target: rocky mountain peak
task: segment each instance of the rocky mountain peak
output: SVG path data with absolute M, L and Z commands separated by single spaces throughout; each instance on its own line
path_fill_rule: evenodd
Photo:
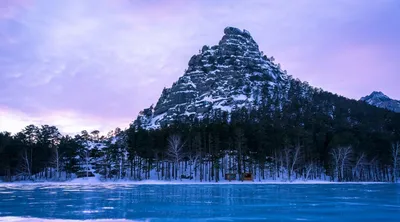
M 220 51 L 227 54 L 231 54 L 232 50 L 237 50 L 236 53 L 244 53 L 247 51 L 258 51 L 259 49 L 257 44 L 254 40 L 251 35 L 247 30 L 243 30 L 243 31 L 237 28 L 231 27 L 226 27 L 224 30 L 224 35 L 219 43 L 219 47 L 223 48 L 221 49 L 224 49 Z
M 367 97 L 381 100 L 390 100 L 390 98 L 382 92 L 380 91 L 374 91 Z
M 169 123 L 175 120 L 189 120 L 195 118 L 201 119 L 211 115 L 216 110 L 229 112 L 237 108 L 255 106 L 260 102 L 261 97 L 267 96 L 269 91 L 274 87 L 280 87 L 280 83 L 286 79 L 286 74 L 280 69 L 279 65 L 274 64 L 272 58 L 269 58 L 259 51 L 259 47 L 248 31 L 232 27 L 228 27 L 224 29 L 224 35 L 217 45 L 211 46 L 203 46 L 197 55 L 192 56 L 188 63 L 188 67 L 184 74 L 169 88 L 164 89 L 156 105 L 142 111 L 139 115 L 135 123 L 147 129 L 156 128 Z
M 382 92 L 378 91 L 373 91 L 370 95 L 363 97 L 360 100 L 365 102 L 371 105 L 390 110 L 396 112 L 400 112 L 400 101 L 392 99 L 386 95 Z

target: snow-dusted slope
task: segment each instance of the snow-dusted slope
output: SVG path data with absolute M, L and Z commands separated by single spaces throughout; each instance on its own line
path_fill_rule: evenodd
M 392 99 L 381 92 L 374 91 L 369 95 L 365 97 L 362 97 L 360 100 L 364 101 L 371 105 L 381 108 L 387 109 L 395 112 L 399 112 L 400 114 L 400 101 Z
M 194 55 L 190 60 L 188 64 L 188 68 L 182 77 L 169 88 L 164 89 L 155 107 L 151 107 L 140 112 L 138 118 L 135 123 L 147 129 L 156 128 L 169 123 L 175 120 L 180 120 L 191 119 L 195 117 L 201 119 L 212 114 L 212 110 L 219 110 L 228 112 L 241 107 L 257 106 L 262 97 L 268 96 L 269 92 L 275 87 L 279 88 L 282 82 L 287 79 L 286 74 L 281 70 L 279 66 L 273 63 L 273 58 L 269 58 L 259 51 L 259 47 L 248 31 L 230 27 L 224 29 L 224 35 L 219 44 L 211 47 L 204 46 L 198 55 Z

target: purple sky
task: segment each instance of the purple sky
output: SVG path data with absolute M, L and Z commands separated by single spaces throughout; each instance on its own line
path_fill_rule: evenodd
M 17 132 L 29 123 L 57 125 L 62 132 L 67 133 L 98 129 L 104 133 L 116 127 L 126 128 L 135 118 L 140 110 L 156 103 L 164 86 L 168 87 L 182 75 L 191 56 L 205 45 L 216 45 L 222 37 L 224 27 L 232 26 L 248 30 L 266 55 L 274 57 L 288 73 L 315 86 L 352 98 L 358 99 L 376 90 L 382 91 L 392 98 L 400 99 L 400 0 L 394 0 L 358 0 L 219 0 L 64 0 L 1 0 L 0 5 L 0 131 Z

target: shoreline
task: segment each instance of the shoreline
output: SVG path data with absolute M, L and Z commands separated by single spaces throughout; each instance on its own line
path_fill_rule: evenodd
M 357 185 L 382 184 L 395 184 L 390 182 L 342 182 L 320 181 L 295 181 L 291 182 L 279 181 L 232 181 L 209 182 L 189 181 L 162 181 L 154 180 L 132 181 L 110 181 L 88 180 L 82 179 L 76 180 L 59 182 L 45 181 L 32 182 L 30 181 L 6 182 L 0 182 L 0 187 L 4 186 L 27 185 L 51 185 L 55 186 L 74 185 L 352 185 L 350 184 Z

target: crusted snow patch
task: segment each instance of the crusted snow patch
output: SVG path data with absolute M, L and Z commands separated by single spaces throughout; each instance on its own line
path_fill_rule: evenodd
M 245 95 L 242 94 L 233 96 L 231 97 L 236 101 L 243 101 L 248 99 L 249 98 Z
M 185 111 L 185 113 L 183 115 L 189 116 L 194 115 L 196 115 L 196 112 L 191 112 Z
M 210 103 L 217 101 L 219 101 L 225 98 L 218 97 L 214 98 L 210 95 L 205 96 L 203 99 L 202 99 L 197 102 L 202 102 L 206 101 L 207 102 L 212 102 Z
M 159 126 L 158 121 L 159 123 L 159 120 L 163 119 L 167 114 L 167 112 L 163 113 L 159 115 L 155 116 L 151 119 L 150 125 L 149 123 L 149 128 L 158 128 Z
M 101 150 L 102 149 L 106 147 L 108 147 L 102 142 L 96 142 L 88 141 L 87 143 L 87 147 L 90 151 L 91 150 L 96 148 Z
M 191 80 L 187 83 L 190 85 L 194 88 L 198 88 L 197 87 Z
M 218 105 L 214 105 L 213 108 L 215 109 L 219 109 L 223 111 L 231 112 L 232 111 L 232 107 L 230 106 L 224 106 L 220 104 L 216 104 Z
M 217 65 L 218 68 L 227 68 L 231 67 L 231 65 Z

